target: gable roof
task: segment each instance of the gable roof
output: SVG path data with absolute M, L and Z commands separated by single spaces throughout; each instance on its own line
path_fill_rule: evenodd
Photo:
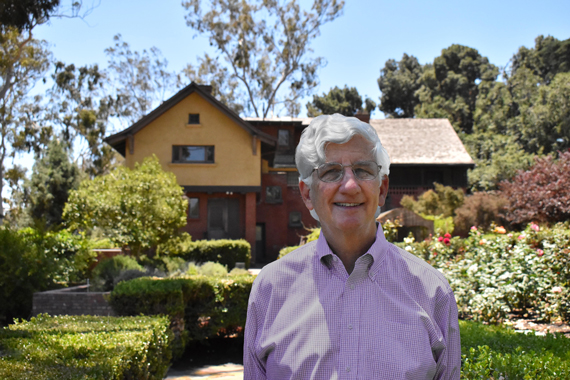
M 417 165 L 425 164 L 448 165 L 458 165 L 475 166 L 474 162 L 462 143 L 450 122 L 446 119 L 430 119 L 409 118 L 405 119 L 372 119 L 368 122 L 376 131 L 383 145 L 387 150 L 391 160 L 391 164 L 402 165 L 412 164 Z M 250 118 L 244 119 L 255 125 L 273 125 L 277 126 L 287 124 L 300 125 L 304 127 L 308 126 L 313 118 L 301 118 L 282 117 L 273 119 Z
M 181 90 L 134 124 L 122 131 L 107 137 L 103 140 L 124 155 L 124 148 L 127 137 L 135 134 L 191 94 L 195 92 L 197 93 L 215 107 L 227 116 L 238 125 L 250 134 L 271 145 L 276 145 L 276 138 L 265 133 L 256 128 L 243 119 L 235 112 L 216 99 L 211 94 L 211 86 L 199 85 L 193 82 Z
M 369 122 L 377 132 L 383 145 L 388 152 L 391 159 L 391 164 L 424 164 L 463 165 L 474 166 L 474 162 L 456 133 L 448 119 L 374 119 Z

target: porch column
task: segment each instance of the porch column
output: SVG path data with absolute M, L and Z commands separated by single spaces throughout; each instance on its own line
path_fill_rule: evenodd
M 246 195 L 245 208 L 245 239 L 250 243 L 251 247 L 251 263 L 255 263 L 256 261 L 255 249 L 256 245 L 256 192 L 250 192 L 245 194 Z

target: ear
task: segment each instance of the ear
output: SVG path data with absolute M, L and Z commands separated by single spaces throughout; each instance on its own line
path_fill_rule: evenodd
M 301 181 L 299 183 L 299 187 L 302 199 L 304 203 L 308 210 L 312 210 L 314 209 L 310 195 L 310 186 L 308 186 L 305 182 Z
M 381 208 L 385 203 L 385 201 L 388 193 L 389 181 L 388 176 L 384 176 L 380 185 L 379 201 L 378 204 Z

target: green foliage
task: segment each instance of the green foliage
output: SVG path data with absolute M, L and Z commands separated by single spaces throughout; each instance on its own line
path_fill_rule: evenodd
M 196 263 L 204 263 L 209 261 L 219 263 L 229 268 L 234 268 L 236 262 L 244 262 L 248 268 L 251 257 L 251 246 L 246 240 L 242 239 L 236 240 L 221 239 L 219 240 L 201 240 L 193 242 L 187 242 L 183 245 L 181 250 L 176 254 L 188 261 L 192 261 Z
M 112 290 L 122 272 L 133 270 L 144 273 L 144 269 L 134 258 L 123 255 L 119 255 L 103 259 L 95 268 L 92 273 L 95 287 L 104 291 L 108 291 Z
M 379 109 L 387 115 L 396 118 L 412 118 L 415 114 L 415 108 L 419 103 L 419 99 L 417 92 L 420 88 L 422 84 L 423 67 L 419 63 L 416 57 L 405 54 L 399 62 L 391 59 L 386 62 L 378 80 L 378 85 L 382 94 L 380 101 Z
M 219 263 L 209 262 L 205 262 L 207 263 L 203 263 L 200 267 L 200 274 L 201 274 L 208 277 L 222 277 L 227 275 L 228 273 L 227 267 Z
M 141 278 L 126 282 L 119 283 L 111 293 L 110 304 L 119 315 L 134 315 L 143 314 L 147 315 L 164 314 L 170 316 L 173 324 L 173 330 L 179 338 L 179 346 L 183 346 L 186 339 L 198 340 L 240 332 L 245 325 L 248 299 L 254 277 L 249 275 L 239 276 L 207 277 L 199 275 L 185 278 L 167 279 L 161 279 Z
M 321 229 L 319 228 L 314 228 L 312 229 L 307 229 L 310 233 L 303 238 L 303 244 L 305 244 L 315 240 L 317 240 L 320 235 Z M 282 257 L 300 247 L 301 246 L 289 246 L 291 247 L 286 247 L 282 248 L 279 252 L 278 259 L 282 258 Z
M 437 216 L 441 216 L 445 218 L 455 215 L 455 210 L 463 204 L 464 198 L 463 190 L 459 189 L 455 190 L 449 186 L 444 186 L 434 182 L 435 191 L 431 189 L 421 194 L 416 202 L 411 196 L 404 196 L 400 202 L 402 206 L 416 213 L 421 214 Z
M 44 221 L 47 227 L 58 227 L 62 222 L 62 213 L 70 191 L 77 189 L 80 179 L 80 171 L 77 165 L 69 160 L 65 143 L 53 140 L 48 146 L 46 151 L 43 156 L 37 159 L 33 167 L 31 179 L 27 185 L 30 214 L 33 219 Z
M 455 210 L 456 214 L 454 219 L 454 223 L 456 227 L 456 232 L 462 235 L 466 235 L 472 226 L 477 226 L 487 230 L 492 224 L 503 225 L 505 220 L 502 215 L 504 209 L 508 202 L 505 198 L 498 194 L 491 192 L 478 192 L 466 197 L 462 206 Z
M 445 217 L 430 215 L 422 214 L 421 216 L 425 219 L 434 221 L 434 231 L 441 235 L 442 234 L 453 234 L 455 227 L 453 220 L 453 217 L 449 216 L 450 217 Z
M 482 379 L 541 379 L 546 380 L 565 379 L 570 377 L 570 341 L 560 334 L 556 335 L 538 336 L 516 333 L 511 329 L 498 326 L 491 326 L 469 321 L 460 321 L 462 352 L 462 361 L 461 378 L 469 380 Z
M 476 227 L 472 229 L 468 238 L 435 239 L 417 243 L 412 241 L 397 244 L 408 251 L 422 258 L 445 275 L 454 291 L 461 317 L 495 323 L 502 322 L 509 314 L 532 315 L 539 319 L 548 321 L 557 319 L 568 320 L 567 307 L 569 303 L 570 273 L 569 259 L 570 233 L 568 224 L 560 224 L 550 229 L 543 229 L 532 223 L 522 233 L 506 234 L 504 229 L 497 228 L 498 234 L 482 235 Z
M 64 218 L 72 230 L 87 230 L 98 228 L 104 231 L 114 244 L 129 247 L 133 255 L 139 256 L 149 249 L 177 235 L 179 227 L 185 226 L 187 201 L 183 199 L 183 190 L 177 183 L 174 174 L 163 171 L 157 157 L 148 157 L 140 164 L 135 164 L 135 169 L 131 170 L 125 167 L 119 167 L 112 172 L 81 183 L 79 189 L 70 193 L 69 200 L 64 209 Z
M 68 283 L 83 280 L 86 272 L 93 259 L 87 242 L 79 237 L 72 235 L 66 231 L 43 233 L 30 228 L 18 231 L 0 228 L 0 325 L 9 323 L 15 318 L 27 318 L 31 312 L 33 292 L 63 287 Z
M 330 89 L 328 93 L 325 93 L 321 96 L 313 95 L 313 100 L 306 104 L 308 117 L 315 117 L 321 115 L 329 115 L 337 113 L 347 116 L 353 116 L 358 113 L 362 112 L 369 114 L 376 108 L 376 104 L 370 99 L 366 97 L 364 109 L 362 98 L 355 87 L 348 88 L 346 85 L 343 89 L 336 87 Z
M 3 353 L 0 359 L 0 378 L 7 380 L 33 379 L 66 380 L 93 379 L 103 380 L 112 379 L 162 379 L 166 373 L 172 357 L 171 347 L 172 338 L 168 317 L 147 317 L 143 316 L 115 318 L 116 317 L 68 316 L 51 317 L 44 314 L 26 321 L 18 322 L 0 331 L 0 345 Z
M 570 174 L 570 152 L 565 152 L 555 161 L 551 155 L 536 160 L 535 164 L 528 170 L 520 173 L 511 180 L 500 183 L 500 195 L 509 201 L 505 216 L 508 221 L 516 225 L 533 221 L 554 223 L 556 222 L 570 220 Z
M 302 10 L 297 0 L 275 1 L 258 1 L 240 2 L 239 6 L 220 0 L 211 1 L 185 0 L 183 4 L 187 11 L 186 18 L 187 24 L 198 32 L 208 37 L 211 45 L 217 49 L 224 60 L 213 60 L 207 56 L 202 60 L 199 69 L 190 66 L 186 71 L 192 74 L 191 80 L 203 83 L 208 83 L 196 77 L 196 73 L 206 73 L 210 81 L 223 80 L 227 83 L 216 83 L 215 89 L 227 88 L 232 91 L 232 103 L 239 103 L 238 108 L 246 113 L 265 118 L 277 107 L 283 106 L 290 116 L 296 116 L 301 109 L 297 101 L 318 85 L 316 71 L 323 63 L 323 58 L 308 58 L 310 41 L 318 36 L 320 27 L 327 22 L 332 21 L 342 13 L 344 2 L 335 0 L 313 0 L 309 10 Z

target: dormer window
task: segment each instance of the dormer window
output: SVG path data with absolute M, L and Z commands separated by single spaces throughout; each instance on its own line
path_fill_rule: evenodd
M 200 124 L 200 115 L 198 114 L 190 114 L 189 113 L 188 124 L 193 125 Z
M 289 132 L 288 130 L 280 129 L 278 132 L 278 146 L 283 147 L 289 147 L 290 143 L 289 138 Z

